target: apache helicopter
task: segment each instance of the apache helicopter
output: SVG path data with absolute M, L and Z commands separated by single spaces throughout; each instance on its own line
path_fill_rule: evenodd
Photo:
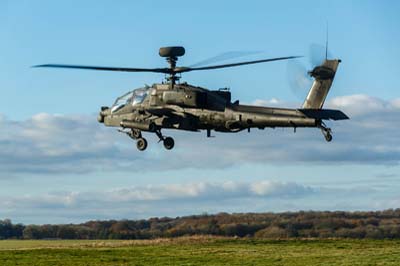
M 321 109 L 323 105 L 333 81 L 336 71 L 341 60 L 337 59 L 331 60 L 325 59 L 323 63 L 307 73 L 315 79 L 301 108 L 297 109 L 264 107 L 239 104 L 239 101 L 231 102 L 231 94 L 228 89 L 210 90 L 179 81 L 182 73 L 193 71 L 217 69 L 275 61 L 293 59 L 300 56 L 292 56 L 201 67 L 177 67 L 177 59 L 185 54 L 185 47 L 176 46 L 172 47 L 163 47 L 159 49 L 159 55 L 166 58 L 170 67 L 160 68 L 129 68 L 52 64 L 38 65 L 34 67 L 43 67 L 130 72 L 152 72 L 166 74 L 166 82 L 136 89 L 118 97 L 111 107 L 102 107 L 97 120 L 106 126 L 120 127 L 119 131 L 124 133 L 136 141 L 137 148 L 141 151 L 147 149 L 147 140 L 142 136 L 142 132 L 154 132 L 163 143 L 165 148 L 169 150 L 175 146 L 173 138 L 165 136 L 161 133 L 161 129 L 174 129 L 192 131 L 206 130 L 207 137 L 211 137 L 211 131 L 224 132 L 237 132 L 254 128 L 260 129 L 282 127 L 290 128 L 307 127 L 319 128 L 328 143 L 332 140 L 331 129 L 324 124 L 323 120 L 339 120 L 350 119 L 340 110 Z

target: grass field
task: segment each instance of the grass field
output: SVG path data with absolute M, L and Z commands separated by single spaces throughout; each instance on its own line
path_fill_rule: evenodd
M 85 265 L 400 265 L 400 240 L 266 240 L 194 237 L 190 238 L 124 241 L 120 240 L 98 240 L 94 241 L 78 240 L 54 240 L 42 241 L 20 240 L 6 240 L 0 241 L 0 265 L 72 265 L 76 266 Z

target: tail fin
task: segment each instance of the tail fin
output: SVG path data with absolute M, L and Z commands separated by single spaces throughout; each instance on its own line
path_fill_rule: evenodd
M 328 93 L 331 86 L 339 64 L 342 61 L 338 59 L 330 60 L 326 59 L 323 64 L 314 68 L 313 70 L 309 72 L 310 76 L 314 77 L 314 81 L 308 94 L 302 106 L 303 109 L 321 109 L 324 103 Z

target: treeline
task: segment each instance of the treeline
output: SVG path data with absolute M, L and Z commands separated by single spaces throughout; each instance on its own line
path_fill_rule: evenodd
M 209 235 L 266 238 L 358 238 L 387 239 L 400 238 L 400 209 L 371 212 L 324 212 L 308 211 L 277 213 L 256 213 L 234 214 L 221 213 L 214 215 L 201 215 L 171 218 L 151 218 L 147 220 L 127 220 L 91 221 L 80 224 L 43 225 L 30 225 L 14 224 L 9 220 L 0 220 L 0 239 L 149 239 L 167 237 L 174 237 L 194 235 Z

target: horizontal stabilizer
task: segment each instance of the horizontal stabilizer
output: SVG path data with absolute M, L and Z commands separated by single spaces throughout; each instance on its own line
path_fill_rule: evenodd
M 302 112 L 304 115 L 310 118 L 313 118 L 321 120 L 345 120 L 350 118 L 340 110 L 322 109 L 298 109 L 298 111 Z

